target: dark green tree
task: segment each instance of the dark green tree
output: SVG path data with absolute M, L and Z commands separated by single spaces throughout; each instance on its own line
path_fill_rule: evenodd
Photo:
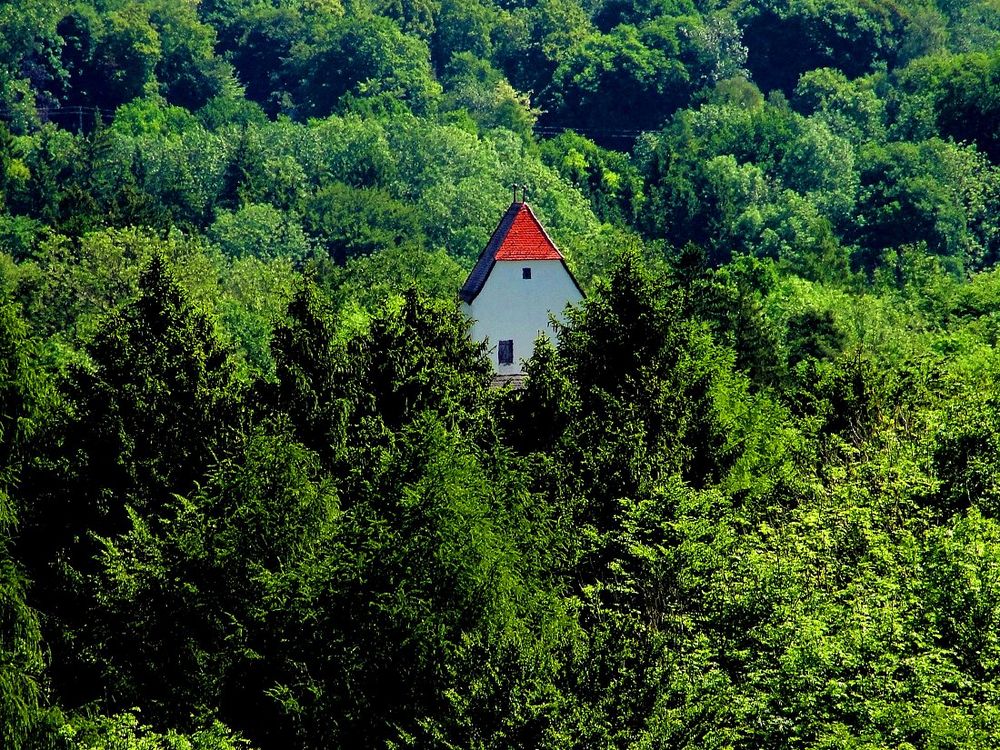
M 431 71 L 429 49 L 422 41 L 406 35 L 390 20 L 377 16 L 346 18 L 333 27 L 330 32 L 309 45 L 296 45 L 289 63 L 299 83 L 295 93 L 296 112 L 300 117 L 325 116 L 337 111 L 382 112 L 411 111 L 416 114 L 427 114 L 435 110 L 441 90 Z
M 62 389 L 66 407 L 36 445 L 37 456 L 17 491 L 23 507 L 23 527 L 18 539 L 18 553 L 36 584 L 34 600 L 47 617 L 49 642 L 58 657 L 52 671 L 58 694 L 72 706 L 101 695 L 106 686 L 97 676 L 101 668 L 88 651 L 73 645 L 76 632 L 86 629 L 93 601 L 83 575 L 94 570 L 100 546 L 95 538 L 127 531 L 133 514 L 155 517 L 176 493 L 191 493 L 211 466 L 237 446 L 241 429 L 241 398 L 227 350 L 219 343 L 207 317 L 191 308 L 163 260 L 157 256 L 140 276 L 139 297 L 109 316 L 87 349 L 89 363 L 74 367 Z
M 319 190 L 306 202 L 304 225 L 311 235 L 317 238 L 329 256 L 339 265 L 343 265 L 350 259 L 371 254 L 376 251 L 403 247 L 419 249 L 422 244 L 421 218 L 417 209 L 392 197 L 387 191 L 380 189 L 356 188 L 340 183 L 334 183 Z
M 297 291 L 288 308 L 287 323 L 274 331 L 271 346 L 276 368 L 275 406 L 289 417 L 297 438 L 332 467 L 347 459 L 347 421 L 350 409 L 351 387 L 356 377 L 354 366 L 336 346 L 329 308 L 313 282 L 307 279 Z
M 26 603 L 26 582 L 19 564 L 11 556 L 11 539 L 16 530 L 17 509 L 10 494 L 19 476 L 29 439 L 42 419 L 45 397 L 45 384 L 37 365 L 32 359 L 32 345 L 15 306 L 7 301 L 0 309 L 0 743 L 15 750 L 31 746 L 27 743 L 40 714 L 41 677 L 43 664 L 42 645 L 37 615 Z

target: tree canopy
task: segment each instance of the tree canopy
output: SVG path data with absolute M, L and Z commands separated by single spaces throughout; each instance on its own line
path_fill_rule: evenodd
M 1000 438 L 1000 51 L 1000 11 L 995 1 L 695 0 L 0 0 L 0 746 L 14 750 L 309 748 L 993 748 L 1000 745 Z M 473 342 L 456 294 L 510 200 L 518 184 L 588 294 L 526 358 L 523 388 L 494 388 L 490 342 Z

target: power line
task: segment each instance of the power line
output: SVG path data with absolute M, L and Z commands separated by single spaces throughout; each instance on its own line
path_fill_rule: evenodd
M 36 107 L 35 112 L 40 115 L 45 116 L 70 114 L 74 115 L 82 113 L 98 113 L 111 115 L 115 114 L 116 110 L 105 108 L 80 105 L 82 106 L 56 107 Z M 0 108 L 0 116 L 9 116 L 23 113 L 23 110 L 12 109 L 8 108 Z
M 627 128 L 578 127 L 571 124 L 550 123 L 542 125 L 535 125 L 533 130 L 536 135 L 545 136 L 557 136 L 568 130 L 585 136 L 596 136 L 602 138 L 624 140 L 634 140 L 651 131 L 647 129 Z M 75 117 L 94 114 L 113 117 L 117 110 L 103 107 L 80 105 L 57 107 L 39 107 L 35 109 L 38 117 L 44 121 L 60 118 Z M 10 118 L 23 114 L 22 110 L 7 108 L 0 108 L 0 118 Z
M 602 128 L 575 127 L 571 125 L 556 124 L 536 125 L 533 129 L 536 135 L 545 136 L 555 136 L 567 131 L 571 131 L 586 136 L 594 136 L 604 139 L 612 139 L 633 141 L 646 133 L 651 131 L 644 129 Z
M 84 117 L 90 115 L 99 115 L 105 120 L 112 119 L 116 110 L 100 107 L 80 105 L 76 106 L 56 107 L 38 107 L 34 109 L 36 115 L 43 123 L 68 118 L 76 118 L 78 131 L 82 132 L 84 125 Z M 25 113 L 22 109 L 0 108 L 0 119 L 10 120 Z

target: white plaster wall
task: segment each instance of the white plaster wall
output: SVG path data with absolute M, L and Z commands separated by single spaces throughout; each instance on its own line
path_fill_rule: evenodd
M 549 313 L 554 313 L 557 320 L 562 320 L 564 307 L 581 301 L 582 296 L 561 262 L 557 260 L 539 261 L 497 261 L 483 288 L 471 305 L 463 304 L 463 309 L 473 321 L 471 335 L 475 341 L 487 341 L 491 360 L 498 374 L 520 374 L 523 370 L 523 360 L 530 358 L 538 333 L 543 332 L 554 340 L 554 332 L 549 324 Z M 513 365 L 500 366 L 497 357 L 497 342 L 506 339 L 513 339 Z M 532 279 L 522 279 L 522 270 L 525 266 L 532 269 Z

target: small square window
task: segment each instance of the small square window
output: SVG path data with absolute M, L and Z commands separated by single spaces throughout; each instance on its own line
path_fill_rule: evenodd
M 522 267 L 522 279 L 532 279 L 532 271 L 530 267 Z
M 508 365 L 513 364 L 513 340 L 500 340 L 498 346 L 498 363 L 501 365 Z

